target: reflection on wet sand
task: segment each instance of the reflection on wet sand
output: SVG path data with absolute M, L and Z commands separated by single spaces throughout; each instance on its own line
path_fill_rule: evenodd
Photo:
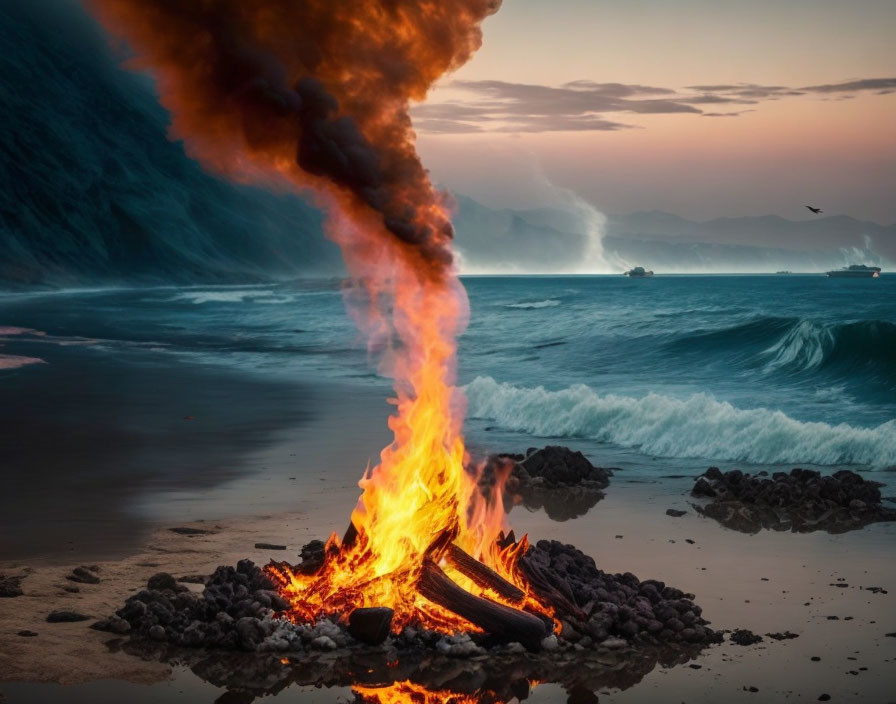
M 543 510 L 552 521 L 562 522 L 578 518 L 584 515 L 597 504 L 605 495 L 601 490 L 587 487 L 565 487 L 557 488 L 523 487 L 514 493 L 506 492 L 504 497 L 505 509 L 508 513 L 515 505 L 521 505 L 531 512 Z
M 181 649 L 160 645 L 114 639 L 106 643 L 111 652 L 120 650 L 139 657 L 189 667 L 199 678 L 224 690 L 216 702 L 248 704 L 257 698 L 278 694 L 291 687 L 352 687 L 358 703 L 393 704 L 411 701 L 421 704 L 468 703 L 503 704 L 513 699 L 526 700 L 535 686 L 549 682 L 559 684 L 577 702 L 597 701 L 595 692 L 602 689 L 624 690 L 635 686 L 657 666 L 668 668 L 689 662 L 699 654 L 701 648 L 693 646 L 657 649 L 652 647 L 607 649 L 534 654 L 510 652 L 494 653 L 478 658 L 460 659 L 422 650 L 400 652 L 391 647 L 367 648 L 313 656 L 208 652 Z

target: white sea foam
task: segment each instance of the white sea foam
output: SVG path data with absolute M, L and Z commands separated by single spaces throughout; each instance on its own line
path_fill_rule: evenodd
M 506 308 L 525 309 L 539 309 L 559 306 L 561 305 L 561 301 L 554 299 L 548 299 L 534 302 L 523 302 L 508 304 L 507 303 Z
M 807 320 L 802 320 L 786 334 L 773 346 L 763 351 L 763 355 L 771 358 L 765 366 L 765 371 L 772 371 L 783 368 L 788 368 L 800 370 L 809 370 L 817 368 L 824 360 L 827 353 L 834 345 L 834 335 L 830 329 Z
M 521 388 L 486 377 L 478 377 L 465 387 L 470 416 L 492 419 L 505 428 L 548 437 L 580 437 L 636 448 L 647 454 L 671 457 L 735 460 L 759 463 L 858 464 L 885 466 L 896 464 L 896 419 L 872 428 L 859 428 L 843 423 L 835 425 L 819 422 L 800 422 L 779 411 L 764 409 L 743 410 L 703 393 L 680 399 L 652 393 L 639 399 L 609 394 L 601 395 L 583 384 L 556 391 L 548 391 L 542 387 Z

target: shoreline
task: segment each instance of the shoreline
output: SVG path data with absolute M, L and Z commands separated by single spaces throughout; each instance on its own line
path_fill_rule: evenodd
M 784 699 L 787 692 L 801 693 L 808 702 L 824 692 L 841 701 L 859 692 L 866 699 L 885 701 L 887 673 L 896 658 L 896 640 L 884 635 L 895 630 L 890 607 L 896 572 L 891 556 L 896 542 L 896 524 L 878 524 L 840 535 L 762 532 L 752 536 L 728 530 L 694 512 L 688 494 L 690 477 L 648 484 L 622 471 L 615 476 L 602 500 L 583 517 L 557 523 L 540 511 L 530 512 L 516 506 L 508 517 L 518 535 L 528 531 L 532 540 L 555 539 L 576 545 L 608 572 L 634 572 L 640 579 L 658 578 L 694 593 L 706 616 L 717 629 L 746 628 L 760 634 L 789 630 L 800 636 L 795 639 L 743 647 L 727 642 L 703 652 L 695 662 L 701 669 L 658 667 L 634 688 L 613 692 L 608 701 L 644 702 L 670 686 L 688 702 L 740 696 L 741 686 L 757 686 L 765 699 Z M 89 683 L 101 678 L 158 685 L 191 678 L 159 662 L 144 661 L 106 648 L 111 635 L 88 629 L 90 623 L 110 615 L 154 573 L 207 574 L 216 566 L 247 557 L 263 564 L 269 558 L 294 560 L 302 544 L 341 528 L 343 496 L 332 496 L 329 503 L 320 502 L 307 512 L 172 525 L 215 531 L 207 535 L 185 536 L 164 528 L 151 534 L 143 549 L 124 559 L 99 563 L 99 585 L 80 585 L 78 594 L 61 591 L 74 564 L 34 565 L 22 560 L 0 563 L 0 571 L 8 575 L 32 568 L 22 583 L 25 596 L 0 600 L 0 693 L 16 682 L 15 692 L 33 682 Z M 95 618 L 83 623 L 49 624 L 42 619 L 55 608 L 78 610 Z M 253 549 L 255 542 L 287 543 L 288 550 L 275 552 Z M 25 638 L 15 635 L 22 628 L 39 632 L 37 637 Z M 665 515 L 667 507 L 687 511 L 681 518 Z M 881 587 L 891 593 L 874 593 L 864 587 Z

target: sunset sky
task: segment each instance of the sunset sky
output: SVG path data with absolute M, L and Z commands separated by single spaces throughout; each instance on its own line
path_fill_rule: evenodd
M 756 0 L 749 2 L 682 0 L 673 3 L 656 0 L 506 0 L 501 10 L 484 24 L 484 45 L 472 61 L 440 84 L 414 113 L 421 154 L 437 182 L 494 206 L 513 207 L 556 204 L 555 186 L 572 190 L 607 214 L 659 208 L 695 219 L 772 213 L 794 219 L 811 217 L 804 204 L 886 224 L 896 222 L 896 5 L 892 0 Z

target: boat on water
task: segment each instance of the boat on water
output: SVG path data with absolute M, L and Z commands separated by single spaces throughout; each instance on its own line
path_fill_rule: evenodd
M 653 276 L 654 272 L 651 270 L 645 270 L 644 267 L 637 266 L 626 272 L 624 275 L 635 278 L 648 277 Z
M 869 266 L 862 264 L 854 264 L 842 269 L 827 272 L 827 277 L 848 278 L 877 278 L 881 271 L 881 267 Z
M 788 270 L 782 270 L 780 271 L 775 272 L 776 275 L 789 275 L 794 273 Z

